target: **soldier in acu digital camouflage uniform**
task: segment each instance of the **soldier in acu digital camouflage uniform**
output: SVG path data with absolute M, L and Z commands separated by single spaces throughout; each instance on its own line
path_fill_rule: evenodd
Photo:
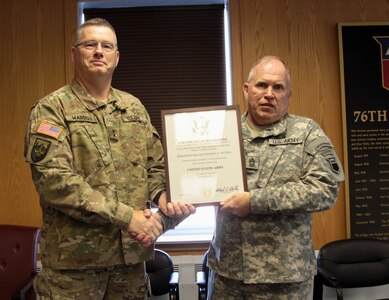
M 244 85 L 244 95 L 248 102 L 248 110 L 241 118 L 249 191 L 234 194 L 220 204 L 217 214 L 216 231 L 209 249 L 208 264 L 211 270 L 209 280 L 208 299 L 293 299 L 300 300 L 311 299 L 313 277 L 316 272 L 315 256 L 311 238 L 312 220 L 312 213 L 328 209 L 336 202 L 339 183 L 344 180 L 343 171 L 330 141 L 316 122 L 307 118 L 288 114 L 287 110 L 291 94 L 290 77 L 289 70 L 279 58 L 268 56 L 258 61 L 251 69 L 248 80 Z
M 111 87 L 112 74 L 119 60 L 115 30 L 104 19 L 93 19 L 84 23 L 77 32 L 77 41 L 71 52 L 75 70 L 75 76 L 73 82 L 38 101 L 32 109 L 26 133 L 25 156 L 31 167 L 33 180 L 40 197 L 43 219 L 40 247 L 43 268 L 33 284 L 42 299 L 146 299 L 148 284 L 144 261 L 153 255 L 153 243 L 162 232 L 172 228 L 196 209 L 191 205 L 185 205 L 180 202 L 167 203 L 164 192 L 165 186 L 163 152 L 159 136 L 152 125 L 145 109 L 139 100 L 130 94 Z M 146 207 L 148 199 L 152 199 L 161 206 L 164 213 L 153 214 Z

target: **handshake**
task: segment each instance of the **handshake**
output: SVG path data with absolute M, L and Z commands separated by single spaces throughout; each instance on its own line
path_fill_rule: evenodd
M 149 209 L 145 209 L 144 211 L 140 210 L 134 210 L 133 213 L 132 218 L 129 223 L 128 228 L 129 235 L 134 238 L 144 247 L 150 247 L 163 232 L 164 229 L 160 215 L 154 213 Z M 183 220 L 191 214 L 195 213 L 196 209 L 193 205 L 188 204 L 184 204 L 181 202 L 167 202 L 165 193 L 163 193 L 159 199 L 159 206 L 163 214 L 169 217 L 175 217 L 180 218 L 181 222 Z

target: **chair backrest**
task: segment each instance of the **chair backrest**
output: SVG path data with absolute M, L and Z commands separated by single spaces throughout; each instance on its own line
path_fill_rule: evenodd
M 171 258 L 169 254 L 164 251 L 159 249 L 155 249 L 154 258 L 151 260 L 146 261 L 146 271 L 149 277 L 153 297 L 154 296 L 158 296 L 163 295 L 169 293 L 170 286 L 169 285 L 170 277 L 174 270 L 173 263 Z
M 26 280 L 36 273 L 36 263 L 38 244 L 41 229 L 34 227 L 11 225 L 0 225 L 0 283 L 1 299 L 11 299 L 12 293 L 26 282 Z
M 323 267 L 336 277 L 338 281 L 343 288 L 368 287 L 389 284 L 389 242 L 376 239 L 345 239 L 328 243 L 321 248 L 318 254 L 317 262 L 319 267 Z
M 203 257 L 202 266 L 202 270 L 197 272 L 196 275 L 196 281 L 198 289 L 198 299 L 200 300 L 207 299 L 207 295 L 208 291 L 207 292 L 208 279 L 209 269 L 207 265 L 208 257 L 208 251 L 206 251 Z
M 208 254 L 208 250 L 207 250 L 204 255 L 203 257 L 202 266 L 202 270 L 205 274 L 205 278 L 207 284 L 208 282 L 208 277 L 209 269 L 207 265 Z

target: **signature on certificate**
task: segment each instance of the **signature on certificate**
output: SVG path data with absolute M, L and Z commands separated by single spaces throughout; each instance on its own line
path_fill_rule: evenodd
M 216 190 L 216 192 L 223 193 L 228 193 L 236 191 L 239 191 L 239 189 L 238 185 L 232 185 L 228 186 L 218 187 Z

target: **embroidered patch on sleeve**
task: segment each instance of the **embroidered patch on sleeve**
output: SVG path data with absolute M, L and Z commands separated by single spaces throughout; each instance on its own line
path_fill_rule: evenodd
M 329 164 L 331 168 L 332 171 L 337 174 L 340 174 L 340 168 L 335 154 L 333 148 L 328 145 L 329 144 L 326 144 L 322 145 L 318 145 L 317 149 L 325 158 Z
M 46 156 L 49 150 L 51 143 L 52 142 L 47 141 L 37 138 L 35 142 L 31 151 L 31 157 L 32 161 L 37 162 L 38 162 L 44 159 Z
M 59 136 L 62 130 L 62 127 L 48 123 L 43 121 L 40 124 L 37 131 L 38 133 L 53 137 L 53 138 L 58 139 Z

